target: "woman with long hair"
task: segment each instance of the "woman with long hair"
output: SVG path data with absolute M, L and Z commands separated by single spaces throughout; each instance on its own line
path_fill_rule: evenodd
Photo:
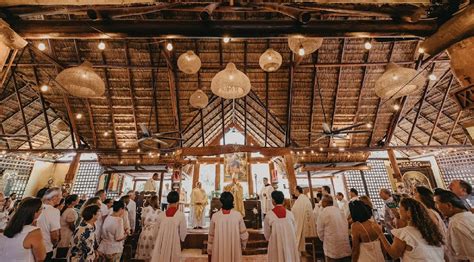
M 378 238 L 377 232 L 372 228 L 378 224 L 372 219 L 372 209 L 361 200 L 354 200 L 348 203 L 351 217 L 353 222 L 351 226 L 352 242 L 352 261 L 373 262 L 384 261 L 384 257 L 382 251 L 381 244 Z
M 75 229 L 75 223 L 78 218 L 78 214 L 74 207 L 78 204 L 79 200 L 79 196 L 77 194 L 73 194 L 66 197 L 64 207 L 61 211 L 61 216 L 60 223 L 61 225 L 60 234 L 61 235 L 60 242 L 58 243 L 58 247 L 69 247 L 72 236 Z
M 3 234 L 0 234 L 0 252 L 2 261 L 21 261 L 25 262 L 42 261 L 46 258 L 46 252 L 40 228 L 34 226 L 42 211 L 42 200 L 35 198 L 25 198 L 20 204 L 17 211 L 13 216 L 4 230 Z
M 154 233 L 154 227 L 158 220 L 159 215 L 162 211 L 159 209 L 158 196 L 155 195 L 147 199 L 145 205 L 146 205 L 142 210 L 141 218 L 142 228 L 139 239 L 136 253 L 135 258 L 149 261 L 151 258 L 151 254 L 153 250 L 156 238 L 156 236 Z
M 418 261 L 425 261 L 429 262 L 440 261 L 444 261 L 444 254 L 442 245 L 444 244 L 443 237 L 437 226 L 429 215 L 428 211 L 422 203 L 412 198 L 402 198 L 400 202 L 400 215 L 403 220 L 407 221 L 407 226 L 402 228 L 392 229 L 391 233 L 394 237 L 393 245 L 388 242 L 379 226 L 373 226 L 377 233 L 387 253 L 394 259 L 402 258 L 403 262 Z

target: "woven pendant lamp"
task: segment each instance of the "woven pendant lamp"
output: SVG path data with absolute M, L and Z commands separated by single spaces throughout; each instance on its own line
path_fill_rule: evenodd
M 292 36 L 288 38 L 288 44 L 290 49 L 296 54 L 302 55 L 306 55 L 310 54 L 314 52 L 321 47 L 321 46 L 323 42 L 323 38 L 314 37 Z
M 447 49 L 450 60 L 451 68 L 455 76 L 463 87 L 466 87 L 470 85 L 474 84 L 474 69 L 472 65 L 472 59 L 474 55 L 474 37 L 470 37 L 459 42 L 453 45 Z
M 190 104 L 193 108 L 202 109 L 206 107 L 208 103 L 208 97 L 205 92 L 204 92 L 200 89 L 198 89 L 191 95 L 189 100 Z
M 406 96 L 412 93 L 422 86 L 426 82 L 426 77 L 421 74 L 417 76 L 417 71 L 414 69 L 402 67 L 398 65 L 393 63 L 389 63 L 386 68 L 386 70 L 379 79 L 376 80 L 375 85 L 375 92 L 378 97 L 383 98 L 397 98 L 401 97 Z
M 56 80 L 66 91 L 72 95 L 77 97 L 88 98 L 99 97 L 103 95 L 105 91 L 105 86 L 104 82 L 101 78 L 93 69 L 91 64 L 87 61 L 82 64 L 78 66 L 66 69 L 59 73 Z
M 250 79 L 242 72 L 237 69 L 234 63 L 228 63 L 225 69 L 217 73 L 213 78 L 211 82 L 211 89 L 214 94 L 220 97 L 227 99 L 235 99 L 243 97 L 250 92 L 251 86 Z
M 201 62 L 200 58 L 192 51 L 190 50 L 180 55 L 177 61 L 178 68 L 184 73 L 187 74 L 194 74 L 198 72 L 201 66 Z
M 259 64 L 262 69 L 267 72 L 273 72 L 277 70 L 278 70 L 282 63 L 282 58 L 281 54 L 271 48 L 269 48 L 261 55 L 259 60 Z

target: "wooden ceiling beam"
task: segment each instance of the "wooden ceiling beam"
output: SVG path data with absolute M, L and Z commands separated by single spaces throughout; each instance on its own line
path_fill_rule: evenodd
M 29 39 L 111 39 L 138 38 L 167 38 L 171 36 L 178 38 L 193 38 L 200 37 L 221 38 L 225 33 L 235 38 L 270 37 L 286 38 L 290 35 L 300 34 L 310 37 L 352 37 L 358 34 L 367 37 L 393 37 L 397 36 L 414 37 L 425 37 L 435 33 L 438 27 L 436 20 L 427 20 L 411 23 L 388 20 L 327 20 L 311 21 L 305 25 L 296 24 L 292 21 L 260 20 L 256 21 L 250 20 L 231 20 L 209 21 L 205 23 L 198 23 L 192 20 L 143 20 L 136 23 L 129 20 L 112 20 L 105 23 L 101 21 L 63 20 L 8 20 L 8 22 L 15 31 L 24 38 Z
M 269 97 L 269 73 L 267 72 L 265 72 L 265 137 L 264 146 L 267 146 L 268 130 L 268 115 Z M 270 41 L 271 40 L 267 39 L 266 44 L 267 45 L 266 48 L 269 49 L 270 47 Z
M 13 81 L 14 83 L 14 88 L 17 99 L 18 104 L 21 114 L 24 126 L 23 127 L 25 131 L 25 133 L 27 137 L 28 144 L 30 149 L 32 149 L 31 137 L 30 137 L 28 125 L 25 115 L 24 110 L 22 103 L 21 97 L 18 91 L 17 83 L 14 70 L 12 70 Z M 41 111 L 40 114 L 41 116 Z
M 179 92 L 177 88 L 177 81 L 176 72 L 172 58 L 169 52 L 162 49 L 162 52 L 161 52 L 165 59 L 167 63 L 167 71 L 169 86 L 170 95 L 173 115 L 174 116 L 175 124 L 177 125 L 179 134 L 180 134 L 180 138 L 182 135 L 182 131 L 180 118 L 179 99 Z M 180 143 L 181 145 L 181 140 Z
M 291 143 L 291 134 L 292 116 L 293 94 L 294 76 L 295 66 L 294 62 L 295 58 L 295 54 L 294 53 L 290 51 L 290 60 L 289 77 L 288 81 L 287 102 L 286 122 L 285 137 L 285 146 L 289 146 Z
M 260 130 L 259 126 L 255 123 L 251 121 L 249 123 L 253 125 L 255 128 L 256 129 L 251 128 L 250 124 L 249 126 L 250 130 L 259 136 L 262 140 L 263 141 L 265 141 L 265 135 L 257 134 L 259 133 L 255 131 L 258 130 Z M 273 143 L 274 146 L 278 146 L 278 143 L 277 143 L 272 139 L 269 137 L 267 137 L 268 140 Z M 244 121 L 243 116 L 244 114 L 240 111 L 237 110 L 237 112 L 243 117 L 238 117 L 242 122 Z M 258 124 L 262 125 L 265 124 L 259 121 L 255 117 L 255 119 L 258 123 Z M 269 130 L 273 136 L 275 136 L 278 140 L 278 136 L 276 136 L 271 130 Z M 244 110 L 244 106 L 243 108 L 239 103 L 239 107 L 243 109 L 241 110 Z M 281 141 L 281 143 L 282 145 L 284 141 Z
M 313 69 L 313 79 L 310 100 L 310 115 L 309 119 L 308 138 L 308 146 L 312 146 L 312 137 L 313 127 L 314 119 L 313 121 L 314 113 L 314 109 L 315 89 L 320 87 L 318 87 L 317 69 L 315 66 Z M 312 54 L 313 63 L 317 65 L 318 55 L 318 49 L 313 56 Z
M 445 92 L 439 109 L 431 131 L 429 136 L 428 145 L 429 145 L 433 137 L 433 136 L 438 124 L 438 122 L 442 112 L 443 112 L 445 103 L 447 99 L 449 92 L 455 80 L 454 75 L 452 75 L 450 79 L 447 87 Z
M 109 115 L 112 127 L 112 131 L 113 139 L 114 139 L 113 146 L 114 148 L 118 148 L 118 139 L 116 131 L 115 118 L 113 108 L 113 102 L 111 96 L 111 91 L 108 74 L 108 71 L 105 67 L 103 70 L 104 76 L 105 90 L 106 90 L 105 94 L 107 101 L 107 105 L 109 113 L 108 115 Z M 106 60 L 105 55 L 103 51 L 100 51 L 100 54 L 102 63 L 106 63 Z
M 450 139 L 452 136 L 454 132 L 455 128 L 456 128 L 459 121 L 463 112 L 464 111 L 460 110 L 457 115 L 454 123 L 446 141 L 446 144 L 449 144 Z
M 139 135 L 138 134 L 139 129 L 138 124 L 136 110 L 136 105 L 134 87 L 132 77 L 132 73 L 130 69 L 128 69 L 127 72 L 128 83 L 130 95 L 132 110 L 133 120 L 135 132 L 135 136 L 138 142 Z M 128 43 L 126 40 L 124 43 L 124 47 L 125 57 L 127 65 L 131 64 L 130 59 L 129 48 Z
M 330 128 L 333 129 L 336 113 L 337 107 L 336 109 L 339 92 L 342 73 L 342 68 L 340 67 L 338 71 L 338 74 L 336 82 L 335 94 L 333 103 L 331 119 Z M 346 40 L 344 37 L 342 40 L 342 45 L 340 53 L 340 63 L 342 63 L 344 58 L 345 50 Z M 332 141 L 332 137 L 329 137 L 328 142 L 328 147 L 331 146 Z M 323 103 L 322 100 L 321 103 Z
M 351 166 L 339 166 L 335 165 L 325 166 L 306 166 L 301 167 L 299 171 L 302 172 L 306 172 L 325 171 L 344 171 L 363 170 L 371 170 L 371 167 L 365 164 L 361 165 Z

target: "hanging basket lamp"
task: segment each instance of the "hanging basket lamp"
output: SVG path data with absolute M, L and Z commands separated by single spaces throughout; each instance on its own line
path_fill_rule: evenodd
M 66 91 L 72 95 L 77 97 L 88 98 L 99 97 L 103 95 L 105 91 L 105 86 L 104 82 L 101 78 L 93 69 L 91 64 L 87 61 L 82 64 L 78 66 L 66 69 L 59 73 L 56 80 Z
M 193 108 L 202 109 L 206 107 L 208 103 L 208 97 L 205 92 L 204 92 L 200 89 L 198 89 L 191 95 L 189 100 L 190 104 Z
M 425 76 L 421 74 L 417 76 L 417 71 L 414 69 L 402 67 L 398 65 L 393 63 L 389 63 L 386 68 L 386 70 L 379 79 L 376 80 L 375 85 L 375 92 L 378 97 L 383 98 L 391 98 L 393 99 L 401 97 L 406 96 L 414 92 L 424 84 L 426 80 Z
M 220 97 L 227 99 L 235 99 L 243 97 L 250 92 L 251 86 L 250 79 L 242 72 L 237 69 L 234 63 L 228 63 L 225 69 L 217 73 L 213 78 L 211 82 L 211 89 L 214 94 Z
M 262 69 L 267 72 L 273 72 L 277 70 L 278 70 L 282 63 L 282 58 L 281 54 L 271 48 L 269 48 L 261 55 L 259 60 L 259 64 Z
M 319 49 L 322 45 L 323 41 L 323 38 L 314 37 L 292 36 L 288 38 L 288 45 L 292 52 L 301 56 L 308 55 L 314 52 Z
M 184 73 L 187 74 L 194 74 L 198 72 L 201 66 L 201 62 L 200 58 L 192 51 L 190 50 L 180 55 L 177 61 L 178 68 Z

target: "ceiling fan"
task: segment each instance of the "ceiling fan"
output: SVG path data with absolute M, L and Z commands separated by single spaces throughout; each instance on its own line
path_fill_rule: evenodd
M 326 123 L 322 123 L 322 127 L 323 131 L 321 136 L 314 141 L 318 141 L 326 137 L 337 139 L 345 139 L 347 138 L 349 134 L 364 133 L 369 133 L 372 131 L 370 130 L 352 130 L 363 125 L 369 126 L 365 123 L 358 123 L 338 129 L 338 128 L 331 127 Z
M 25 135 L 21 135 L 7 134 L 0 134 L 0 140 L 5 141 L 27 141 L 29 140 L 29 136 Z
M 143 144 L 146 141 L 150 141 L 150 140 L 168 147 L 170 146 L 170 143 L 166 142 L 165 140 L 181 141 L 185 140 L 179 137 L 177 137 L 169 136 L 175 134 L 179 134 L 179 132 L 177 131 L 153 133 L 147 128 L 145 124 L 140 124 L 140 127 L 142 132 L 142 136 L 137 141 L 139 145 Z

